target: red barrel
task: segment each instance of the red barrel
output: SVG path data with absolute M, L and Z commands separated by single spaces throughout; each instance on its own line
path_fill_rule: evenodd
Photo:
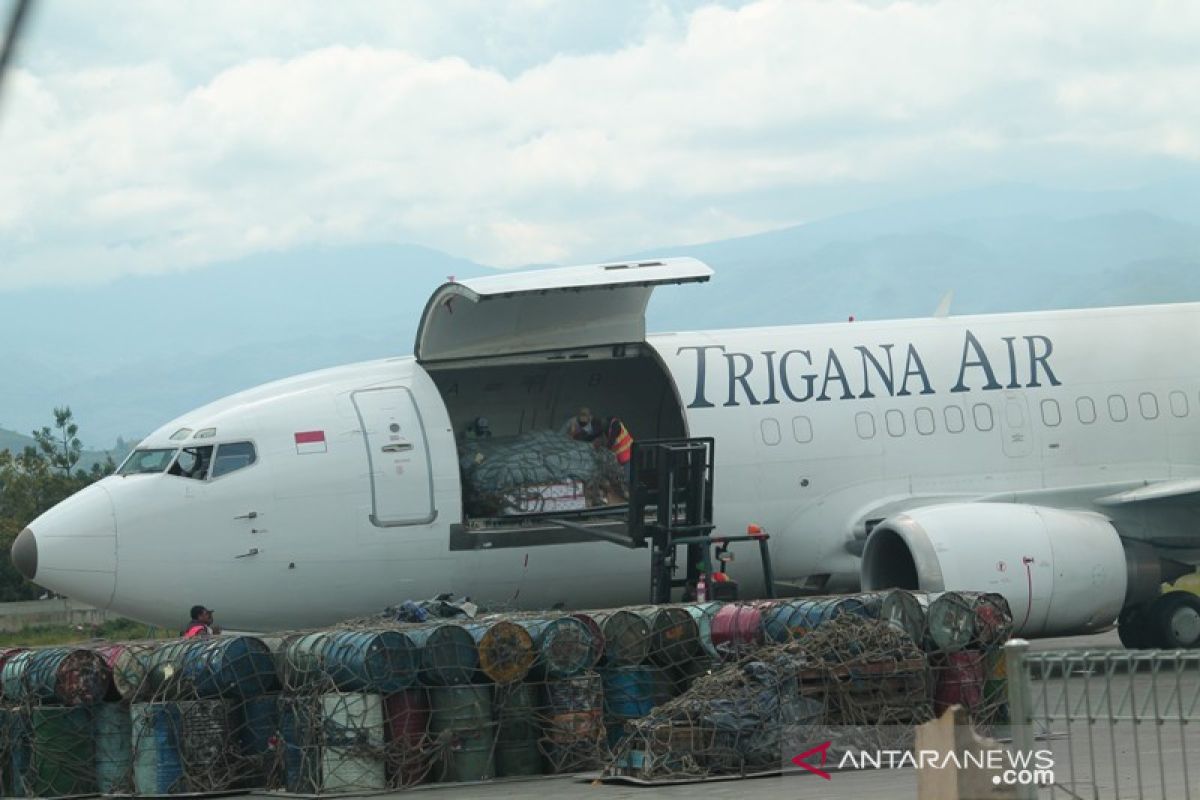
M 961 705 L 973 713 L 982 708 L 986 675 L 985 654 L 974 651 L 962 651 L 944 654 L 945 662 L 938 668 L 935 692 L 935 714 L 939 716 L 949 707 L 955 704 Z
M 731 603 L 720 608 L 712 619 L 711 628 L 711 636 L 714 645 L 741 648 L 762 643 L 762 627 L 763 617 L 761 609 L 755 605 Z
M 429 722 L 429 708 L 425 689 L 410 689 L 385 696 L 384 701 L 385 726 L 388 738 L 387 751 L 389 785 L 393 787 L 405 787 L 415 785 L 425 778 L 430 766 L 423 751 L 424 742 Z

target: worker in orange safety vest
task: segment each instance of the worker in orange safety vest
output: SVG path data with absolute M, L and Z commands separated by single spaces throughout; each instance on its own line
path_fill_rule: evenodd
M 201 605 L 191 607 L 190 613 L 191 621 L 182 633 L 184 638 L 188 638 L 208 636 L 221 633 L 220 628 L 213 623 L 213 611 Z
M 624 468 L 626 482 L 631 481 L 631 452 L 634 440 L 628 430 L 617 417 L 609 417 L 606 427 L 605 442 L 610 451 L 614 454 L 619 465 Z

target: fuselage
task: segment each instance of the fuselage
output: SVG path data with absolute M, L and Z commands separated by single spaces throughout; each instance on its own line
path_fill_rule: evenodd
M 863 539 L 871 521 L 897 509 L 958 498 L 1037 496 L 1047 505 L 1085 509 L 1115 488 L 1200 474 L 1200 368 L 1190 356 L 1200 344 L 1200 304 L 1173 305 L 663 334 L 639 343 L 664 372 L 687 434 L 716 440 L 715 520 L 719 531 L 739 534 L 752 522 L 769 531 L 776 576 L 792 584 L 827 575 L 833 585 L 854 583 Z M 452 550 L 450 528 L 465 524 L 456 437 L 461 428 L 434 369 L 407 356 L 340 367 L 268 384 L 206 405 L 165 424 L 137 446 L 140 452 L 214 446 L 216 455 L 253 452 L 222 475 L 199 480 L 165 471 L 109 476 L 32 522 L 38 584 L 137 619 L 177 626 L 191 604 L 205 603 L 229 629 L 262 630 L 325 624 L 415 598 L 453 591 L 492 606 L 587 607 L 646 600 L 649 555 L 604 542 Z M 1200 544 L 1190 516 L 1151 518 L 1141 512 L 1112 517 L 1122 536 L 1170 547 L 1175 558 L 1194 561 Z M 554 427 L 574 411 L 573 402 L 542 399 L 531 427 Z M 731 568 L 749 593 L 759 590 L 757 567 L 749 557 Z M 624 387 L 635 404 L 638 385 Z

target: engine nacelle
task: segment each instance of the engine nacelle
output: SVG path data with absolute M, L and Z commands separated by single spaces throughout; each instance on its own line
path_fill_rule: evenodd
M 989 591 L 1002 594 L 1011 606 L 1016 634 L 1035 637 L 1086 633 L 1111 625 L 1125 604 L 1129 582 L 1126 551 L 1118 534 L 1106 517 L 1093 513 L 1005 503 L 956 503 L 916 509 L 887 518 L 873 529 L 864 548 L 861 570 L 863 590 L 902 588 L 930 591 L 959 590 Z

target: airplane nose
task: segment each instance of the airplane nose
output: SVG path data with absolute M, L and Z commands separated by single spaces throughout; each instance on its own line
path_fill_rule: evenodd
M 110 605 L 116 586 L 116 515 L 111 495 L 100 483 L 89 486 L 64 500 L 34 520 L 19 534 L 10 551 L 13 565 L 24 577 L 35 580 L 40 586 L 102 608 Z
M 33 533 L 29 528 L 25 528 L 18 534 L 11 548 L 11 561 L 17 571 L 28 580 L 33 580 L 37 574 L 38 555 L 37 542 Z

